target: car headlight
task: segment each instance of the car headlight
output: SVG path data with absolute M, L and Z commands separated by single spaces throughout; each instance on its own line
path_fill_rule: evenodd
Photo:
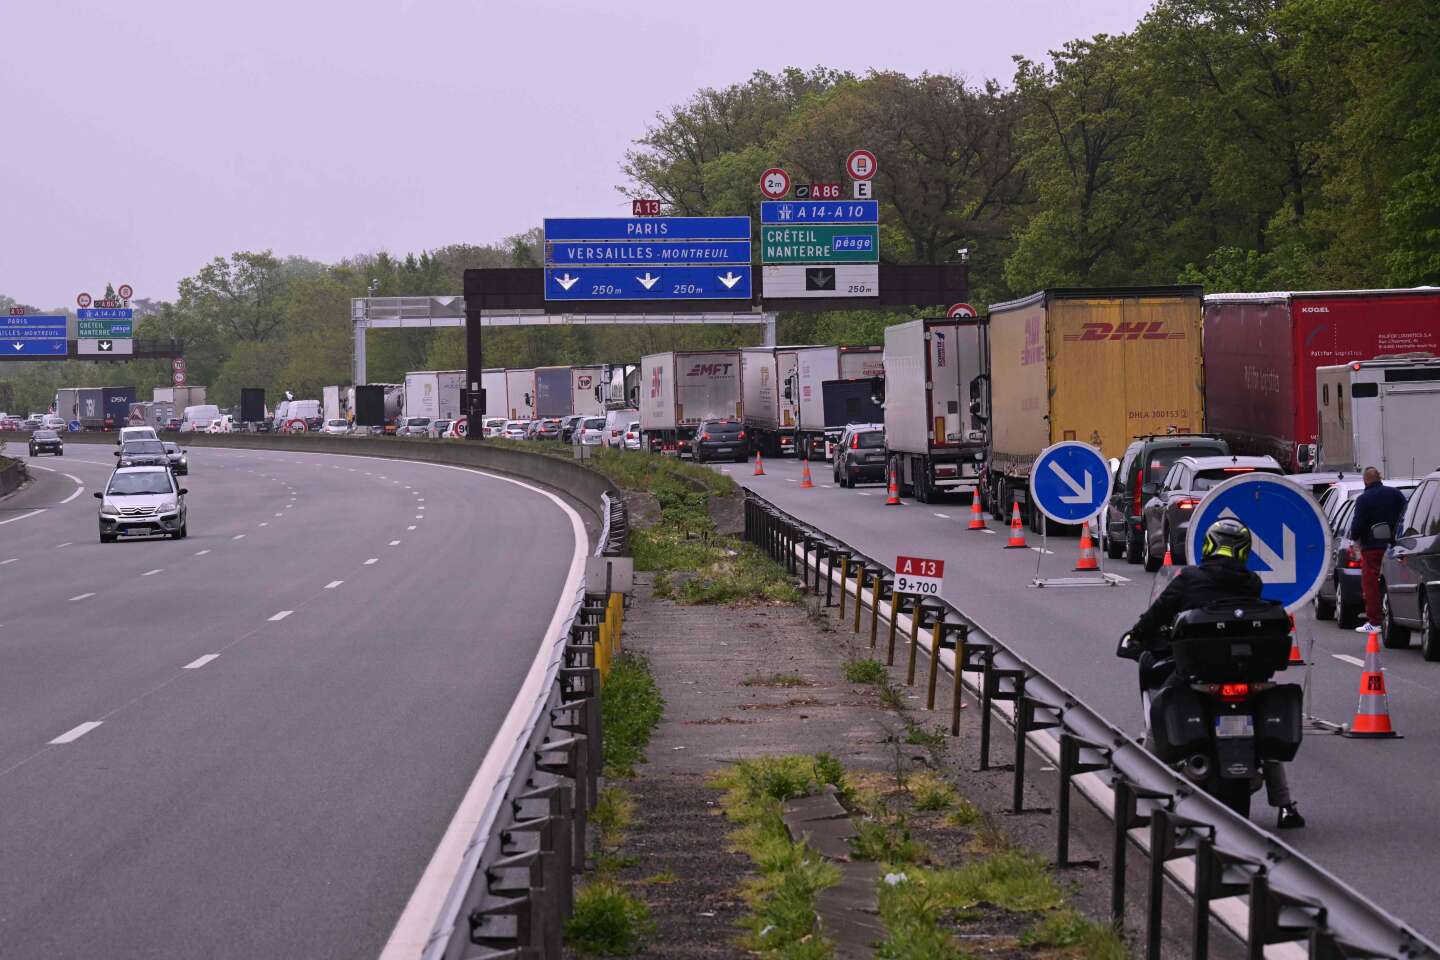
M 118 508 L 108 501 L 104 501 L 100 509 L 100 514 L 103 516 L 118 516 L 119 514 Z
M 173 500 L 166 500 L 161 503 L 159 509 L 163 512 L 171 512 L 177 509 L 177 501 Z

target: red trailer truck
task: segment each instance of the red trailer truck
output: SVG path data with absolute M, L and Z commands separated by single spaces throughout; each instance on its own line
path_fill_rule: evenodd
M 1316 370 L 1320 367 L 1415 352 L 1440 355 L 1440 288 L 1214 294 L 1204 297 L 1204 356 L 1206 419 L 1209 429 L 1225 438 L 1236 455 L 1272 455 L 1294 472 L 1311 469 L 1317 435 Z

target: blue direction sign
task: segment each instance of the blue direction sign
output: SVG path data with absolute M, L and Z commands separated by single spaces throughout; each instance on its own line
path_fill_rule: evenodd
M 647 300 L 750 299 L 752 295 L 751 266 L 743 265 L 698 267 L 687 266 L 571 267 L 546 267 L 546 300 L 593 301 L 616 300 Z
M 1252 531 L 1252 548 L 1246 565 L 1259 575 L 1264 585 L 1262 597 L 1283 603 L 1291 613 L 1310 601 L 1329 572 L 1332 553 L 1332 533 L 1317 503 L 1305 490 L 1279 476 L 1249 472 L 1229 479 L 1210 490 L 1194 511 L 1187 532 L 1187 556 L 1190 563 L 1200 563 L 1205 531 L 1220 518 L 1236 518 Z
M 82 308 L 76 311 L 78 320 L 133 320 L 133 308 L 92 308 L 86 309 Z
M 828 201 L 780 201 L 761 201 L 761 223 L 778 225 L 823 223 L 846 224 L 858 224 L 879 223 L 878 201 L 872 200 Z
M 17 316 L 0 316 L 0 356 L 25 359 L 42 358 L 63 359 L 67 356 L 66 315 L 39 315 Z
M 1030 474 L 1030 490 L 1032 501 L 1047 517 L 1059 523 L 1076 524 L 1089 520 L 1103 510 L 1110 496 L 1112 479 L 1108 463 L 1099 450 L 1088 444 L 1076 441 L 1063 441 L 1046 448 L 1034 461 Z
M 646 240 L 665 241 L 688 240 L 749 240 L 751 236 L 751 222 L 749 217 L 640 217 L 636 218 L 545 218 L 544 223 L 545 241 L 625 241 Z
M 748 239 L 741 241 L 708 240 L 614 242 L 546 241 L 545 258 L 547 266 L 663 265 L 714 264 L 749 265 L 752 259 L 751 244 Z

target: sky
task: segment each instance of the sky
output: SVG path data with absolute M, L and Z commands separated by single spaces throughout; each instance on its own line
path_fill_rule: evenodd
M 224 5 L 210 0 L 0 0 L 0 115 L 7 143 L 0 151 L 0 293 L 43 308 L 73 305 L 77 293 L 129 282 L 138 298 L 174 299 L 178 282 L 217 255 L 260 249 L 326 261 L 384 250 L 400 254 L 462 242 L 487 243 L 538 225 L 544 216 L 591 216 L 629 212 L 618 191 L 624 153 L 662 111 L 705 87 L 720 87 L 790 66 L 942 73 L 1010 81 L 1013 53 L 1037 58 L 1071 38 L 1128 31 L 1152 0 L 828 0 L 820 2 L 657 0 L 483 2 L 479 0 L 260 0 Z

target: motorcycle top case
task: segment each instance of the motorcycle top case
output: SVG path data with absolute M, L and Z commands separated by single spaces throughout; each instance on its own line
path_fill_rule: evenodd
M 1165 763 L 1175 763 L 1208 747 L 1211 731 L 1211 721 L 1202 695 L 1188 687 L 1175 685 L 1162 688 L 1153 694 L 1150 705 L 1151 752 Z
M 1259 682 L 1286 668 L 1291 647 L 1289 618 L 1282 604 L 1259 600 L 1216 601 L 1201 608 L 1185 611 L 1176 618 L 1172 631 L 1171 641 L 1177 674 L 1196 681 L 1218 683 Z
M 1286 762 L 1293 760 L 1299 748 L 1303 734 L 1303 690 L 1298 684 L 1281 684 L 1257 694 L 1253 701 L 1253 713 L 1257 747 L 1260 756 L 1265 759 Z

